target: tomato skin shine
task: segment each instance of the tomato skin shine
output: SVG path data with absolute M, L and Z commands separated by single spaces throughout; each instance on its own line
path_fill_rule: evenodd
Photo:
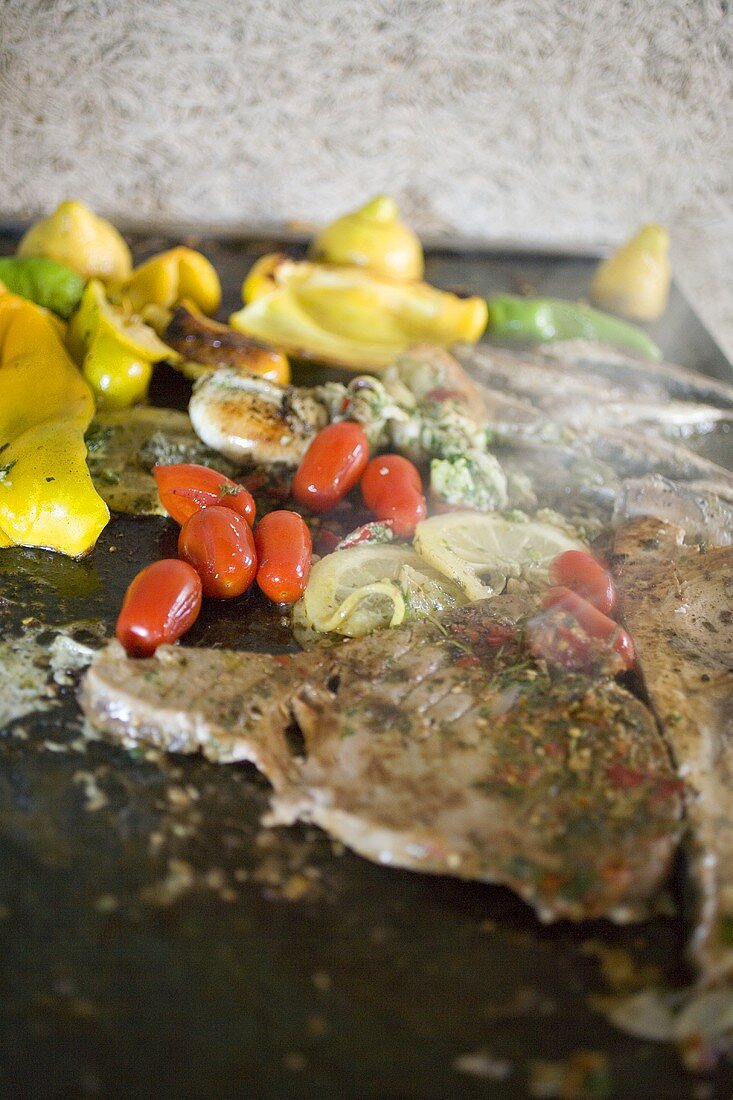
M 370 450 L 368 440 L 362 428 L 356 422 L 345 421 L 328 425 L 315 436 L 302 460 L 293 480 L 293 495 L 299 503 L 318 513 L 330 510 L 357 484 L 368 462 Z
M 246 489 L 229 478 L 207 467 L 195 464 L 181 463 L 167 466 L 155 465 L 152 471 L 156 481 L 161 502 L 171 518 L 182 525 L 198 510 L 214 505 L 226 507 L 243 517 L 251 527 L 254 523 L 256 509 L 254 499 Z
M 607 616 L 615 607 L 617 596 L 613 580 L 608 572 L 595 557 L 584 551 L 571 549 L 560 554 L 550 563 L 549 574 L 552 585 L 569 588 L 590 603 L 599 611 Z
M 255 531 L 255 542 L 259 563 L 257 578 L 258 585 L 265 595 L 275 602 L 295 603 L 305 591 L 310 571 L 312 544 L 310 532 L 301 516 L 294 512 L 286 510 L 272 511 L 260 521 Z
M 193 625 L 200 611 L 202 596 L 202 581 L 190 564 L 176 559 L 163 559 L 146 567 L 138 573 L 127 588 L 116 624 L 116 636 L 131 657 L 150 657 L 159 645 L 173 643 Z
M 229 508 L 213 505 L 195 512 L 186 522 L 179 533 L 178 551 L 181 558 L 191 564 L 200 576 L 204 595 L 222 599 L 241 595 L 250 587 L 255 578 L 257 570 L 257 559 L 252 531 L 247 521 Z
M 388 454 L 376 457 L 369 462 L 361 481 L 362 496 L 366 505 L 378 519 L 392 521 L 394 533 L 401 537 L 412 536 L 417 525 L 428 513 L 419 472 L 412 462 L 400 455 Z
M 605 615 L 584 598 L 566 587 L 553 587 L 546 592 L 543 599 L 543 607 L 557 607 L 573 616 L 586 633 L 591 637 L 608 641 L 613 649 L 622 659 L 626 668 L 630 668 L 634 665 L 636 658 L 633 642 L 629 634 L 612 619 Z

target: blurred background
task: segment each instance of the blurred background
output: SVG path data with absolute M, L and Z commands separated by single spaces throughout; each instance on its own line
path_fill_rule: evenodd
M 725 0 L 274 0 L 99 0 L 4 0 L 0 8 L 0 134 L 0 218 L 19 222 L 49 211 L 65 197 L 80 199 L 121 226 L 236 232 L 319 225 L 383 190 L 396 195 L 406 221 L 427 237 L 594 248 L 619 243 L 645 221 L 659 221 L 671 229 L 676 277 L 729 355 L 733 357 L 733 186 L 733 11 Z

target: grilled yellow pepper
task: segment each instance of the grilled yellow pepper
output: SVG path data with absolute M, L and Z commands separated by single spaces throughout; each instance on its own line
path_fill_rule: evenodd
M 420 282 L 404 283 L 377 278 L 355 267 L 339 267 L 293 261 L 280 254 L 264 256 L 253 268 L 243 286 L 244 308 L 230 317 L 230 325 L 247 335 L 278 348 L 291 355 L 357 370 L 381 370 L 409 345 L 422 342 L 445 346 L 458 342 L 473 343 L 481 337 L 487 322 L 487 305 L 481 297 L 463 299 Z
M 120 409 L 146 399 L 153 363 L 166 359 L 178 359 L 178 354 L 162 342 L 151 328 L 135 317 L 126 318 L 122 311 L 108 302 L 102 283 L 91 279 L 85 288 L 79 308 L 69 322 L 67 342 L 73 356 L 82 368 L 83 374 L 93 391 L 98 407 L 108 409 Z
M 375 275 L 402 281 L 421 280 L 424 269 L 424 257 L 420 240 L 414 232 L 400 222 L 397 204 L 391 196 L 379 195 L 361 208 L 339 218 L 324 229 L 315 237 L 309 249 L 309 257 L 315 261 L 332 264 L 364 267 Z
M 169 310 L 185 299 L 191 300 L 201 312 L 212 316 L 217 310 L 221 302 L 221 285 L 216 270 L 204 255 L 190 248 L 179 246 L 154 256 L 134 269 L 130 278 L 121 288 L 122 297 L 132 312 L 139 313 L 147 306 L 154 305 Z
M 592 280 L 590 290 L 592 301 L 602 309 L 639 321 L 653 321 L 661 317 L 666 308 L 670 286 L 669 235 L 666 229 L 657 225 L 646 225 L 634 237 L 599 265 Z
M 93 415 L 94 403 L 90 389 L 67 354 L 59 336 L 58 327 L 42 309 L 13 294 L 0 295 L 0 545 L 40 546 L 77 558 L 91 550 L 109 518 L 109 511 L 93 487 L 87 466 L 84 433 Z
M 129 277 L 132 267 L 130 250 L 117 229 L 109 222 L 97 216 L 82 203 L 75 201 L 68 201 L 61 204 L 52 215 L 34 224 L 21 239 L 17 252 L 19 257 L 43 257 L 65 265 L 84 278 L 96 277 L 106 282 L 124 280 Z

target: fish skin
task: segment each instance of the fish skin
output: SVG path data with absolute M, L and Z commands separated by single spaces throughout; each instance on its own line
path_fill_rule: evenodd
M 611 346 L 579 340 L 540 345 L 535 353 L 561 369 L 599 374 L 618 384 L 623 382 L 631 388 L 655 390 L 683 400 L 693 400 L 727 409 L 733 409 L 733 385 L 675 364 L 653 361 L 631 355 Z
M 612 466 L 620 477 L 629 477 L 656 474 L 678 481 L 706 479 L 730 490 L 733 485 L 733 473 L 721 466 L 699 455 L 679 442 L 662 438 L 651 431 L 636 431 L 629 428 L 620 428 L 604 425 L 602 430 L 579 434 L 577 442 L 596 457 Z
M 629 519 L 641 516 L 654 516 L 684 529 L 686 542 L 704 542 L 711 545 L 726 546 L 733 544 L 733 505 L 723 500 L 719 495 L 694 487 L 694 483 L 676 483 L 657 475 L 650 475 L 645 477 L 623 480 L 614 508 L 613 521 L 617 527 Z
M 309 820 L 373 861 L 509 886 L 535 908 L 543 920 L 608 916 L 620 922 L 645 917 L 666 877 L 679 837 L 681 804 L 679 788 L 650 712 L 605 672 L 549 676 L 544 664 L 528 660 L 503 633 L 530 605 L 527 600 L 498 597 L 448 616 L 441 625 L 421 620 L 330 648 L 288 657 L 164 646 L 151 659 L 131 660 L 115 642 L 97 654 L 83 681 L 79 702 L 96 727 L 127 744 L 144 743 L 172 751 L 203 751 L 212 761 L 252 761 L 274 785 L 270 825 Z M 306 751 L 292 754 L 285 733 L 294 718 L 302 730 Z M 497 626 L 503 631 L 500 646 L 486 640 Z
M 686 808 L 692 876 L 698 892 L 697 921 L 689 949 L 705 986 L 733 980 L 733 546 L 710 548 L 683 545 L 684 529 L 651 517 L 633 519 L 618 530 L 614 543 L 614 569 L 623 622 L 632 635 L 646 690 L 681 779 L 687 784 Z
M 615 425 L 632 425 L 643 421 L 655 425 L 657 429 L 678 433 L 711 431 L 719 424 L 733 420 L 733 408 L 673 399 L 665 388 L 647 383 L 638 373 L 624 382 L 592 374 L 593 362 L 584 370 L 567 369 L 567 363 L 535 355 L 519 355 L 483 344 L 460 353 L 462 361 L 479 386 L 520 398 L 564 426 L 582 429 L 597 424 L 599 407 L 603 409 L 604 419 Z

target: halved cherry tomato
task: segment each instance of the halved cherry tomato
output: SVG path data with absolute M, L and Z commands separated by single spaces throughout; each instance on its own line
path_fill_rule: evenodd
M 372 459 L 367 466 L 361 481 L 362 496 L 367 507 L 381 520 L 392 520 L 395 534 L 401 537 L 412 535 L 416 526 L 428 513 L 419 472 L 412 462 L 400 455 L 388 454 Z
M 300 515 L 292 511 L 280 510 L 269 513 L 259 523 L 255 531 L 255 541 L 259 562 L 257 583 L 266 596 L 275 602 L 294 603 L 304 593 L 310 571 L 312 544 L 309 529 Z
M 315 436 L 304 456 L 294 478 L 292 489 L 295 500 L 316 512 L 324 512 L 334 507 L 357 483 L 369 459 L 369 442 L 362 428 L 356 422 L 345 421 L 328 425 Z
M 255 503 L 250 493 L 243 487 L 224 475 L 204 466 L 187 463 L 170 465 L 155 465 L 152 471 L 156 481 L 161 502 L 171 518 L 182 525 L 198 510 L 214 505 L 226 507 L 243 517 L 252 527 L 255 519 Z
M 202 585 L 200 577 L 191 565 L 177 559 L 165 559 L 152 563 L 137 574 L 127 589 L 116 625 L 116 636 L 131 657 L 150 657 L 159 645 L 174 642 L 192 626 L 200 611 L 202 596 Z
M 551 583 L 556 586 L 567 587 L 585 599 L 606 616 L 612 611 L 616 603 L 616 590 L 610 574 L 591 554 L 580 550 L 568 550 L 559 555 L 550 563 L 549 574 Z
M 634 645 L 629 634 L 612 619 L 601 612 L 581 596 L 566 587 L 553 587 L 546 592 L 543 599 L 543 607 L 558 607 L 574 617 L 586 633 L 591 637 L 609 641 L 615 651 L 622 659 L 627 668 L 631 668 L 636 660 Z
M 201 578 L 203 594 L 217 598 L 228 598 L 240 595 L 248 589 L 254 580 L 257 572 L 257 559 L 252 531 L 245 519 L 228 508 L 213 505 L 195 512 L 186 522 L 179 533 L 178 548 L 179 556 L 193 566 Z

